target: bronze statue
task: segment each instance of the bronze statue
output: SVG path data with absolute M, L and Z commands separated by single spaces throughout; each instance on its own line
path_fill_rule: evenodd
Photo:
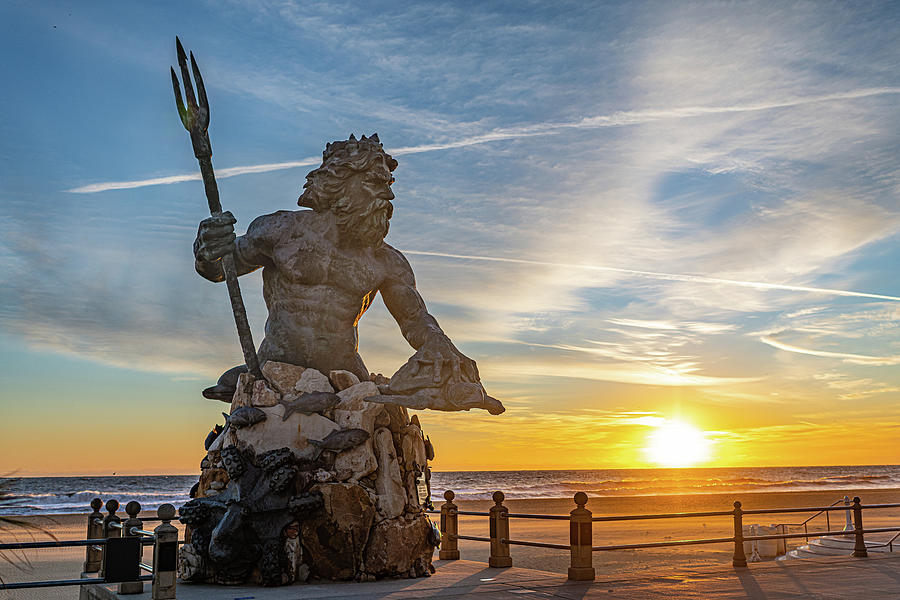
M 245 364 L 229 370 L 203 396 L 232 403 L 224 428 L 218 426 L 206 437 L 200 479 L 181 511 L 181 521 L 192 528 L 191 541 L 179 550 L 179 573 L 184 580 L 279 585 L 314 579 L 359 579 L 424 576 L 434 571 L 430 561 L 437 542 L 424 509 L 430 506 L 429 463 L 435 454 L 416 416 L 410 417 L 405 407 L 453 411 L 481 408 L 497 415 L 505 410 L 500 402 L 484 393 L 475 363 L 456 348 L 425 308 L 409 264 L 400 252 L 384 243 L 393 209 L 392 174 L 398 163 L 384 151 L 377 135 L 327 144 L 321 166 L 310 173 L 298 203 L 309 210 L 280 211 L 254 219 L 244 236 L 234 236 L 235 217 L 222 210 L 211 160 L 208 99 L 193 53 L 189 71 L 183 46 L 175 41 L 185 97 L 174 69 L 170 72 L 178 110 L 199 162 L 211 217 L 202 221 L 194 244 L 195 268 L 206 280 L 226 281 Z M 390 379 L 370 375 L 358 352 L 357 324 L 379 291 L 415 353 Z M 264 338 L 257 353 L 246 317 L 237 277 L 263 268 L 263 295 L 269 311 Z
M 459 352 L 428 311 L 416 288 L 412 269 L 402 253 L 384 242 L 393 209 L 392 174 L 398 163 L 383 148 L 377 135 L 327 143 L 321 167 L 311 171 L 297 204 L 312 210 L 280 211 L 256 218 L 243 236 L 234 236 L 235 219 L 228 211 L 201 221 L 194 247 L 196 271 L 209 281 L 220 282 L 226 278 L 221 258 L 233 254 L 238 276 L 263 268 L 263 293 L 269 314 L 258 354 L 260 365 L 270 360 L 314 368 L 326 374 L 333 370 L 346 370 L 367 381 L 370 375 L 358 352 L 357 324 L 379 291 L 406 339 L 417 352 L 387 383 L 379 385 L 380 395 L 367 400 L 394 403 L 417 409 L 462 410 L 481 407 L 496 415 L 505 410 L 500 402 L 484 393 L 475 362 Z

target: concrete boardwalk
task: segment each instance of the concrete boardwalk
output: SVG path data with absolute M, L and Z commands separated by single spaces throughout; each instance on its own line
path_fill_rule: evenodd
M 437 573 L 429 578 L 381 581 L 369 583 L 340 583 L 314 584 L 275 588 L 228 587 L 184 584 L 178 586 L 178 600 L 239 600 L 376 599 L 451 598 L 472 597 L 487 600 L 537 598 L 556 598 L 570 600 L 599 599 L 616 599 L 641 600 L 649 598 L 704 599 L 708 598 L 768 600 L 785 599 L 848 599 L 875 600 L 900 598 L 900 555 L 858 559 L 842 557 L 753 564 L 747 569 L 720 568 L 684 569 L 640 577 L 604 580 L 602 576 L 592 583 L 567 582 L 565 575 L 521 568 L 493 569 L 482 563 L 464 560 L 435 562 Z M 149 600 L 150 594 L 119 596 L 107 591 L 104 586 L 94 586 L 81 597 L 101 600 L 122 599 Z

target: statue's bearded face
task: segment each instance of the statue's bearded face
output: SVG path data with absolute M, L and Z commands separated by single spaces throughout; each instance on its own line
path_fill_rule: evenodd
M 342 242 L 350 245 L 376 247 L 380 246 L 388 232 L 389 220 L 392 216 L 394 195 L 390 188 L 393 181 L 391 171 L 397 167 L 397 161 L 384 152 L 376 137 L 357 141 L 351 136 L 351 140 L 334 142 L 326 147 L 322 166 L 308 174 L 304 190 L 298 201 L 298 205 L 308 207 L 320 213 L 331 212 L 336 218 Z
M 393 178 L 387 168 L 382 167 L 353 175 L 347 185 L 347 195 L 333 204 L 331 208 L 337 218 L 337 222 L 343 236 L 347 236 L 350 241 L 356 245 L 371 246 L 378 247 L 387 235 L 393 210 L 392 201 L 395 197 L 391 189 Z

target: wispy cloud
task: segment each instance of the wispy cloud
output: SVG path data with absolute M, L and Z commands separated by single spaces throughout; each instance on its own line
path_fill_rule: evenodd
M 828 351 L 805 348 L 785 343 L 778 340 L 772 335 L 759 337 L 760 341 L 775 348 L 789 352 L 827 358 L 837 358 L 853 364 L 883 366 L 887 366 L 900 364 L 900 356 L 873 356 L 850 353 Z
M 844 92 L 794 98 L 778 101 L 737 104 L 726 106 L 700 106 L 627 111 L 618 111 L 608 115 L 598 115 L 574 121 L 555 123 L 545 123 L 497 129 L 487 133 L 465 137 L 459 140 L 402 147 L 390 150 L 393 155 L 404 155 L 453 149 L 488 143 L 529 137 L 560 134 L 572 130 L 618 127 L 644 124 L 669 119 L 683 119 L 717 115 L 754 112 L 893 94 L 900 94 L 900 87 L 878 87 L 861 89 Z M 65 190 L 71 193 L 94 193 L 113 190 L 172 184 L 201 179 L 199 173 L 193 173 L 128 181 L 99 182 Z M 319 158 L 308 158 L 294 161 L 231 167 L 217 171 L 217 177 L 225 178 L 248 174 L 269 172 L 319 164 Z
M 506 258 L 411 250 L 402 250 L 405 254 L 440 257 L 453 259 L 483 261 L 500 262 L 572 269 L 581 269 L 592 271 L 611 272 L 663 280 L 711 284 L 723 284 L 765 290 L 774 290 L 800 292 L 838 296 L 868 298 L 900 302 L 900 297 L 873 293 L 806 286 L 735 280 L 697 275 L 666 273 L 594 265 L 571 263 L 559 263 L 526 259 Z
M 496 377 L 535 378 L 567 378 L 655 386 L 680 387 L 688 386 L 711 387 L 736 385 L 749 383 L 758 380 L 754 377 L 719 377 L 694 373 L 697 368 L 668 368 L 660 365 L 648 364 L 640 361 L 624 362 L 593 363 L 567 359 L 532 361 L 509 356 L 508 360 L 491 364 L 491 374 Z M 563 345 L 555 346 L 550 345 L 546 347 L 575 352 L 583 352 L 587 349 Z
M 710 334 L 723 333 L 736 329 L 736 326 L 732 324 L 689 322 L 657 321 L 633 319 L 612 318 L 607 320 L 608 322 L 619 325 L 644 329 L 659 330 L 686 330 L 694 332 Z

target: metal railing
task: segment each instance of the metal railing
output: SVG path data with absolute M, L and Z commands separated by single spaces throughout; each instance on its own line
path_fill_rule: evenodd
M 859 497 L 855 497 L 851 506 L 837 506 L 843 499 L 827 507 L 809 507 L 743 510 L 741 502 L 735 501 L 733 510 L 650 514 L 595 516 L 585 506 L 589 498 L 581 491 L 574 495 L 575 509 L 568 515 L 510 513 L 503 503 L 505 496 L 500 490 L 493 494 L 494 506 L 487 512 L 459 510 L 454 502 L 455 494 L 449 490 L 444 493 L 445 502 L 440 508 L 440 528 L 442 539 L 439 558 L 443 560 L 455 560 L 460 558 L 458 540 L 466 540 L 491 543 L 489 565 L 493 567 L 511 567 L 510 545 L 565 550 L 570 552 L 571 560 L 567 575 L 570 580 L 594 580 L 595 571 L 592 565 L 592 552 L 597 552 L 726 543 L 735 545 L 731 565 L 740 568 L 746 568 L 748 563 L 744 550 L 744 543 L 768 540 L 780 540 L 837 535 L 854 535 L 854 545 L 851 557 L 868 557 L 867 546 L 864 536 L 871 533 L 898 532 L 887 542 L 876 544 L 869 543 L 869 547 L 889 546 L 892 550 L 894 542 L 900 537 L 900 527 L 884 527 L 867 529 L 863 528 L 863 510 L 900 508 L 900 503 L 863 505 Z M 695 518 L 699 517 L 730 517 L 733 524 L 733 536 L 725 537 L 593 546 L 592 523 L 645 520 Z M 852 531 L 830 531 L 830 518 L 826 531 L 764 535 L 744 535 L 743 522 L 744 515 L 784 514 L 812 512 L 817 513 L 799 525 L 807 523 L 816 516 L 850 509 L 853 517 Z M 570 540 L 568 545 L 510 539 L 509 522 L 510 518 L 556 520 L 569 521 Z M 459 515 L 472 516 L 485 516 L 489 518 L 489 537 L 459 535 Z
M 867 542 L 867 546 L 870 548 L 888 547 L 890 552 L 894 552 L 893 548 L 897 539 L 900 538 L 900 532 L 898 532 L 888 540 L 883 542 Z
M 830 510 L 821 510 L 799 523 L 779 523 L 774 526 L 781 528 L 782 533 L 787 533 L 786 528 L 791 527 L 803 527 L 804 531 L 807 535 L 806 542 L 809 543 L 808 532 L 808 523 L 820 516 L 824 514 L 826 522 L 826 530 L 831 530 L 830 517 Z M 828 509 L 843 503 L 846 516 L 846 526 L 843 528 L 845 533 L 853 529 L 851 513 L 851 501 L 848 496 L 844 496 L 843 498 L 836 500 L 827 507 Z
M 118 594 L 136 594 L 144 592 L 144 581 L 152 582 L 152 600 L 171 600 L 175 598 L 176 563 L 178 539 L 178 530 L 170 521 L 175 520 L 176 508 L 170 504 L 159 506 L 156 517 L 138 518 L 141 508 L 138 502 L 129 502 L 125 508 L 128 518 L 124 520 L 116 514 L 120 504 L 115 498 L 106 502 L 107 516 L 99 511 L 104 506 L 101 498 L 94 498 L 90 504 L 92 511 L 87 518 L 86 539 L 45 542 L 21 542 L 0 544 L 0 550 L 23 550 L 41 548 L 85 547 L 85 559 L 82 576 L 77 579 L 0 583 L 0 589 L 20 589 L 118 583 Z M 153 545 L 153 562 L 149 564 L 142 561 L 143 547 Z M 162 522 L 153 531 L 143 530 L 143 523 L 150 520 Z M 85 576 L 97 572 L 97 577 Z M 144 570 L 150 575 L 140 575 Z

